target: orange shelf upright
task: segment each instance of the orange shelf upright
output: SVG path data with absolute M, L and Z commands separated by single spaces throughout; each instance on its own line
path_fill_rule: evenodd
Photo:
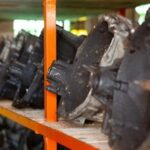
M 48 83 L 47 82 L 46 76 L 47 76 L 48 69 L 50 65 L 56 58 L 56 0 L 43 0 L 44 4 L 44 86 L 47 86 Z M 44 93 L 45 111 L 45 119 L 50 122 L 55 122 L 57 117 L 56 116 L 57 104 L 56 95 L 45 90 Z M 57 150 L 57 143 L 54 141 L 46 137 L 45 138 L 45 150 Z

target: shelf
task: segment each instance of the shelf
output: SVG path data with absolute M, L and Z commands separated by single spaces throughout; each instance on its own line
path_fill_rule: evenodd
M 26 127 L 35 131 L 35 132 L 45 136 L 46 137 L 51 139 L 69 148 L 75 150 L 111 150 L 108 145 L 107 142 L 107 138 L 101 132 L 99 127 L 84 127 L 78 126 L 68 122 L 60 121 L 62 122 L 50 123 L 46 122 L 44 118 L 44 112 L 43 110 L 35 109 L 17 109 L 11 106 L 12 101 L 6 100 L 4 100 L 0 102 L 0 115 L 2 115 Z

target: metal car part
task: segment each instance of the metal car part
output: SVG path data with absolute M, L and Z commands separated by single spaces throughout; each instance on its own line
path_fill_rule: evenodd
M 1 56 L 7 56 L 2 58 L 4 59 L 1 59 L 0 68 L 0 69 L 2 72 L 1 76 L 0 77 L 0 97 L 3 98 L 12 98 L 15 92 L 15 90 L 7 81 L 9 77 L 7 76 L 9 71 L 8 71 L 11 65 L 18 60 L 20 62 L 24 62 L 27 57 L 32 53 L 32 51 L 28 52 L 27 53 L 28 47 L 28 46 L 33 45 L 34 45 L 36 38 L 36 37 L 24 31 L 20 31 L 18 35 L 13 41 L 10 45 L 8 51 L 4 51 L 5 49 L 5 45 L 2 51 Z M 8 48 L 8 45 L 6 44 L 7 45 L 6 47 Z M 14 84 L 14 79 L 13 82 L 12 84 Z M 6 54 L 3 53 L 7 52 L 6 53 Z M 24 55 L 23 57 L 21 56 Z M 18 69 L 17 71 L 19 71 Z
M 135 32 L 128 37 L 128 43 L 125 45 L 128 50 L 127 54 L 123 58 L 123 59 L 117 69 L 113 70 L 108 68 L 108 69 L 103 70 L 100 66 L 98 71 L 94 74 L 92 70 L 90 84 L 93 91 L 92 95 L 100 102 L 101 102 L 104 107 L 105 111 L 105 117 L 103 123 L 103 132 L 109 136 L 109 144 L 112 146 L 113 150 L 134 150 L 140 147 L 145 140 L 149 134 L 150 128 L 150 120 L 149 122 L 150 114 L 149 108 L 150 104 L 149 102 L 150 96 L 150 87 L 149 83 L 150 79 L 150 58 L 149 60 L 150 54 L 150 32 L 149 28 L 150 20 L 149 16 L 142 25 L 137 28 Z
M 43 108 L 44 103 L 43 98 L 44 100 L 44 81 L 43 68 L 44 70 L 42 58 L 43 60 L 43 51 L 44 47 L 43 46 L 44 40 L 43 36 L 44 36 L 43 32 L 42 32 L 40 37 L 39 38 L 41 42 L 37 41 L 35 46 L 35 50 L 28 59 L 27 64 L 23 65 L 24 66 L 22 69 L 21 65 L 16 67 L 13 67 L 16 65 L 12 65 L 12 70 L 9 70 L 9 73 L 13 78 L 18 79 L 17 82 L 18 90 L 16 90 L 17 95 L 14 97 L 13 106 L 17 107 L 18 108 L 28 107 Z M 81 44 L 84 39 L 84 37 L 80 36 L 80 37 L 66 31 L 61 27 L 57 25 L 57 55 L 58 59 L 62 60 L 68 63 L 72 63 L 74 57 L 76 53 L 77 47 Z M 25 91 L 23 95 L 19 95 L 21 91 Z M 36 47 L 40 45 L 40 49 Z M 26 76 L 23 75 L 27 74 L 26 75 Z
M 102 67 L 103 69 L 110 68 L 115 69 L 120 62 L 126 52 L 123 42 L 125 41 L 126 37 L 130 35 L 133 30 L 132 25 L 128 20 L 119 16 L 112 15 L 108 16 L 103 16 L 98 24 L 83 43 L 78 50 L 76 57 L 72 65 L 67 66 L 63 62 L 57 61 L 53 63 L 49 70 L 48 79 L 52 84 L 48 87 L 48 90 L 58 94 L 62 96 L 61 101 L 59 108 L 59 114 L 64 117 L 68 119 L 73 120 L 82 117 L 89 120 L 100 121 L 100 116 L 103 109 L 101 104 L 96 98 L 92 96 L 92 89 L 90 88 L 89 79 L 91 78 L 91 74 L 95 75 L 95 72 L 91 72 L 91 67 L 96 68 Z M 118 55 L 118 51 L 121 52 L 121 56 Z M 111 59 L 110 55 L 114 55 Z

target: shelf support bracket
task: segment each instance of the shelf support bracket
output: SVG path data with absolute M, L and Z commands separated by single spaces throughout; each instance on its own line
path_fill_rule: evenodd
M 56 0 L 43 0 L 44 8 L 44 86 L 46 86 L 48 85 L 46 77 L 47 75 L 48 69 L 50 65 L 56 58 Z M 55 122 L 57 117 L 56 114 L 57 108 L 57 104 L 56 95 L 44 90 L 44 97 L 45 113 L 45 117 L 46 121 L 53 122 Z M 54 141 L 45 137 L 45 150 L 57 150 L 57 143 Z

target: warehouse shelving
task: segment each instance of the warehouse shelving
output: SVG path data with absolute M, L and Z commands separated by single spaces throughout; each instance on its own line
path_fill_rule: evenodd
M 45 108 L 44 110 L 32 109 L 22 109 L 20 110 L 15 108 L 11 106 L 11 101 L 7 100 L 1 101 L 0 104 L 0 114 L 38 133 L 44 136 L 45 140 L 45 150 L 56 150 L 57 148 L 57 143 L 59 143 L 73 150 L 110 150 L 110 149 L 107 143 L 107 137 L 104 136 L 101 132 L 98 126 L 83 127 L 75 125 L 71 123 L 63 121 L 58 121 L 57 123 L 57 117 L 56 113 L 57 109 L 57 104 L 56 95 L 53 94 L 45 90 L 44 92 L 45 98 Z M 48 69 L 48 68 L 52 62 L 52 61 L 56 59 L 56 4 L 56 0 L 43 0 L 44 9 L 45 35 L 44 40 L 45 38 L 44 60 L 44 73 L 45 87 L 47 84 L 46 77 Z M 122 11 L 120 12 L 124 14 L 124 10 L 120 10 Z

